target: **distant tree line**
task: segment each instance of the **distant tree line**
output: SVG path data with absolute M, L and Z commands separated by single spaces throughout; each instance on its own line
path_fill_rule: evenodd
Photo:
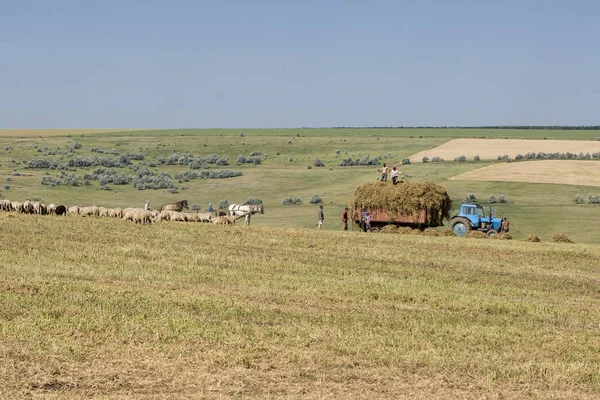
M 352 127 L 350 126 L 322 127 L 317 129 L 499 129 L 522 130 L 600 130 L 600 125 L 594 126 L 572 126 L 550 125 L 523 125 L 513 126 L 507 125 L 509 126 L 390 126 L 388 127 L 378 126 Z M 315 129 L 310 127 L 304 127 L 301 129 Z

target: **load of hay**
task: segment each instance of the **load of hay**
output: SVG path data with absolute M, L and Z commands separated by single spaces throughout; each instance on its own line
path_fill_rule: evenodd
M 512 236 L 511 234 L 506 232 L 502 232 L 490 237 L 490 239 L 503 240 L 512 240 Z
M 402 214 L 412 215 L 416 220 L 422 208 L 427 210 L 427 220 L 430 225 L 442 225 L 442 221 L 449 218 L 451 209 L 451 200 L 445 188 L 437 184 L 429 182 L 399 182 L 396 186 L 390 183 L 377 181 L 360 185 L 355 191 L 354 196 L 349 205 L 353 218 L 358 220 L 357 210 L 363 208 L 367 210 L 384 210 L 391 219 Z
M 535 234 L 529 234 L 527 238 L 525 239 L 524 240 L 528 242 L 539 242 L 541 241 L 539 237 Z
M 382 228 L 381 227 L 381 232 L 384 233 L 390 233 L 395 234 L 399 233 L 396 225 L 387 225 Z
M 565 234 L 561 233 L 556 233 L 558 234 L 554 234 L 552 237 L 553 242 L 570 243 L 575 243 L 569 239 Z

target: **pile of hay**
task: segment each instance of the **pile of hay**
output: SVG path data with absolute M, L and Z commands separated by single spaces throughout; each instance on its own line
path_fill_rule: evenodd
M 488 238 L 486 234 L 484 232 L 478 231 L 469 231 L 467 235 L 466 236 L 467 238 L 480 239 L 486 239 Z
M 512 235 L 509 233 L 500 233 L 490 237 L 491 239 L 504 240 L 512 240 Z
M 440 233 L 440 236 L 452 237 L 456 237 L 456 234 L 450 229 L 446 229 Z
M 527 238 L 525 239 L 524 240 L 528 242 L 539 242 L 541 241 L 539 237 L 535 234 L 529 234 Z
M 382 228 L 381 227 L 381 232 L 384 233 L 390 233 L 395 234 L 399 233 L 398 231 L 398 227 L 395 225 L 387 225 Z
M 425 229 L 422 233 L 421 231 L 421 235 L 426 236 L 440 236 L 439 232 L 433 229 Z
M 556 233 L 558 234 L 554 234 L 552 237 L 553 242 L 570 243 L 575 243 L 569 239 L 565 234 L 561 233 Z
M 445 188 L 437 184 L 429 182 L 399 182 L 396 186 L 390 183 L 377 181 L 361 185 L 355 191 L 353 199 L 348 203 L 353 219 L 358 219 L 357 211 L 363 208 L 370 210 L 384 210 L 390 218 L 403 214 L 410 214 L 416 219 L 422 209 L 427 208 L 428 220 L 431 225 L 442 225 L 442 221 L 449 218 L 451 209 L 451 200 Z

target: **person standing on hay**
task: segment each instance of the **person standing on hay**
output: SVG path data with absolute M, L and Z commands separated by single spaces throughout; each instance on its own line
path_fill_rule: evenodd
M 399 172 L 396 167 L 397 166 L 393 166 L 391 174 L 392 177 L 392 181 L 393 185 L 397 185 L 398 181 Z
M 319 206 L 318 215 L 318 230 L 321 230 L 324 220 L 323 204 Z
M 343 212 L 342 217 L 342 221 L 344 225 L 343 230 L 347 231 L 348 229 L 348 207 L 346 207 Z
M 379 168 L 378 171 L 381 172 L 381 181 L 383 182 L 387 181 L 388 172 L 389 170 L 385 162 L 380 170 Z

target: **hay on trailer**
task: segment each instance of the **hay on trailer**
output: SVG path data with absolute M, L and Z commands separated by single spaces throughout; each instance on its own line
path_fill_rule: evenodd
M 359 218 L 358 211 L 363 208 L 369 210 L 384 210 L 390 218 L 395 218 L 399 215 L 412 215 L 416 220 L 422 208 L 427 210 L 427 218 L 429 225 L 442 225 L 442 220 L 450 218 L 451 200 L 445 188 L 432 182 L 399 182 L 396 186 L 390 183 L 378 181 L 364 184 L 356 188 L 353 199 L 348 203 L 354 220 Z
M 558 234 L 554 234 L 552 237 L 553 242 L 570 243 L 575 243 L 569 239 L 565 234 L 561 233 L 556 233 Z
M 456 237 L 456 234 L 450 229 L 444 229 L 440 234 L 440 236 L 451 237 Z
M 487 239 L 488 237 L 484 232 L 478 231 L 469 231 L 467 235 L 466 236 L 467 238 L 480 239 Z
M 527 238 L 525 239 L 524 240 L 528 242 L 539 242 L 541 241 L 539 237 L 535 234 L 529 234 Z

